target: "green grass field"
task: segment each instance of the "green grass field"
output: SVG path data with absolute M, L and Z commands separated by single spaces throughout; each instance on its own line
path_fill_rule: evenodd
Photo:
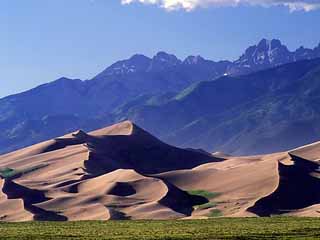
M 186 240 L 191 239 L 201 240 L 206 239 L 282 239 L 320 239 L 320 219 L 312 218 L 275 218 L 237 218 L 233 219 L 223 218 L 204 220 L 157 221 L 110 221 L 100 222 L 96 221 L 88 222 L 40 222 L 18 223 L 0 223 L 0 239 L 18 239 L 22 240 L 29 239 L 103 239 L 134 239 L 138 240 L 151 239 L 161 239 L 163 240 L 176 239 Z

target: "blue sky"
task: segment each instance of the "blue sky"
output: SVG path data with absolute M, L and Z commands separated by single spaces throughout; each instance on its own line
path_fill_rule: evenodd
M 201 5 L 201 0 L 197 0 L 200 4 L 189 12 L 182 9 L 171 11 L 165 10 L 159 5 L 167 0 L 160 0 L 158 5 L 134 3 L 122 6 L 121 0 L 56 0 L 52 1 L 36 0 L 0 0 L 0 29 L 2 36 L 0 40 L 0 64 L 1 74 L 0 97 L 19 92 L 64 76 L 72 78 L 89 79 L 115 61 L 126 58 L 136 53 L 140 53 L 150 56 L 161 50 L 176 54 L 180 59 L 190 55 L 201 55 L 212 60 L 228 59 L 232 60 L 237 58 L 248 45 L 254 44 L 262 38 L 279 38 L 292 50 L 302 45 L 306 47 L 313 47 L 320 42 L 319 24 L 320 20 L 320 10 L 306 11 L 291 11 L 285 6 L 240 5 L 235 7 L 218 7 L 213 4 Z M 216 2 L 232 2 L 232 0 L 217 0 Z M 260 1 L 252 0 L 256 3 Z

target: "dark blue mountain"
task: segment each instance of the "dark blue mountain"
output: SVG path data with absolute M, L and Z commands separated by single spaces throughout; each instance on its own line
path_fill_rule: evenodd
M 116 119 L 130 119 L 164 140 L 178 146 L 187 147 L 203 148 L 209 151 L 222 151 L 233 154 L 260 154 L 291 149 L 320 139 L 320 58 L 312 60 L 305 60 L 246 75 L 234 77 L 230 76 L 223 77 L 216 80 L 197 83 L 181 92 L 170 100 L 158 105 L 140 103 L 122 112 Z
M 171 108 L 176 110 L 171 118 L 182 112 L 185 118 L 180 117 L 172 126 L 179 127 L 185 127 L 192 115 L 201 119 L 205 111 L 202 106 L 208 104 L 212 112 L 218 112 L 233 107 L 234 102 L 239 103 L 260 94 L 259 89 L 247 86 L 239 86 L 240 82 L 231 81 L 233 77 L 247 74 L 279 66 L 285 63 L 320 57 L 320 45 L 313 49 L 300 48 L 291 53 L 278 39 L 269 41 L 264 39 L 257 44 L 248 48 L 242 56 L 235 62 L 206 60 L 200 56 L 189 56 L 184 61 L 171 54 L 160 52 L 151 58 L 141 55 L 135 55 L 128 59 L 116 62 L 92 79 L 84 81 L 62 78 L 47 84 L 42 85 L 25 92 L 0 99 L 0 152 L 6 152 L 54 137 L 81 128 L 85 130 L 95 129 L 132 115 L 146 117 L 136 111 L 137 108 L 145 109 L 146 106 L 161 106 L 168 103 L 166 111 L 170 114 Z M 224 85 L 213 89 L 207 86 L 207 82 L 213 81 L 219 79 L 224 79 Z M 212 103 L 210 96 L 220 94 L 220 99 Z M 233 85 L 233 90 L 228 92 L 221 91 L 229 85 Z M 198 94 L 198 98 L 188 98 L 190 91 Z M 177 108 L 173 107 L 177 102 L 185 102 Z M 167 136 L 164 131 L 159 136 Z M 199 143 L 197 146 L 208 147 Z M 193 91 L 200 88 L 204 91 Z M 205 123 L 211 127 L 211 122 Z M 292 75 L 296 74 L 293 68 Z M 145 119 L 146 125 L 150 124 Z M 163 129 L 160 124 L 158 129 Z M 155 112 L 155 116 L 161 113 Z M 158 121 L 164 121 L 160 117 Z M 155 124 L 158 119 L 154 118 Z

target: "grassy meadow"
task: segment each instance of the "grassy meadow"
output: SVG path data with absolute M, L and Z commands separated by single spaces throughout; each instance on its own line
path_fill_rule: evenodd
M 168 240 L 173 239 L 180 240 L 197 239 L 195 240 L 214 239 L 314 239 L 320 239 L 320 219 L 312 218 L 285 218 L 276 217 L 272 218 L 219 218 L 204 220 L 154 221 L 95 221 L 73 222 L 37 222 L 15 223 L 0 223 L 0 239 L 17 239 L 21 240 L 50 239 L 116 239 L 145 240 L 157 239 Z

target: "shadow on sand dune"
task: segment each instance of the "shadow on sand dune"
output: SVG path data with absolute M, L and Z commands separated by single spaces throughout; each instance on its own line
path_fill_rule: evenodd
M 312 205 L 320 203 L 320 165 L 316 163 L 291 154 L 290 155 L 294 164 L 292 165 L 285 165 L 279 162 L 279 176 L 280 178 L 278 188 L 272 194 L 257 201 L 254 206 L 247 210 L 261 216 L 269 216 L 275 214 L 280 214 L 287 213 L 293 210 L 301 209 Z
M 186 169 L 190 169 L 206 163 L 221 161 L 225 159 L 214 157 L 207 153 L 203 153 L 199 151 L 177 148 L 164 143 L 133 124 L 132 134 L 128 135 L 107 136 L 96 138 L 97 137 L 88 136 L 86 144 L 89 150 L 89 159 L 85 163 L 86 170 L 93 174 L 97 174 L 98 171 L 109 172 L 118 169 L 133 169 L 142 174 L 152 174 L 175 170 Z
M 74 145 L 79 145 L 81 153 L 81 164 L 77 168 L 81 168 L 80 175 L 74 176 L 63 181 L 58 181 L 54 187 L 57 191 L 67 195 L 69 199 L 73 199 L 82 206 L 75 207 L 86 209 L 93 206 L 104 206 L 109 212 L 109 219 L 129 219 L 133 216 L 138 219 L 143 218 L 161 219 L 166 218 L 180 218 L 191 215 L 193 211 L 193 206 L 208 203 L 208 199 L 200 196 L 191 195 L 172 184 L 149 174 L 184 169 L 190 169 L 206 163 L 222 161 L 225 159 L 216 157 L 208 153 L 194 150 L 177 148 L 162 142 L 142 129 L 130 122 L 125 122 L 88 134 L 82 131 L 55 139 L 37 152 L 37 156 L 44 153 L 54 156 L 64 151 L 71 151 Z M 54 204 L 46 195 L 46 191 L 32 189 L 16 181 L 20 176 L 16 176 L 12 179 L 5 179 L 2 191 L 10 199 L 21 199 L 26 210 L 34 215 L 34 220 L 46 220 L 65 221 L 75 213 L 64 210 L 51 211 Z M 90 201 L 81 200 L 89 195 L 93 195 Z M 48 205 L 50 206 L 48 210 L 42 209 Z M 57 197 L 56 202 L 64 197 Z M 98 214 L 99 217 L 108 218 Z M 56 169 L 49 169 L 55 172 Z M 76 214 L 81 215 L 81 211 Z
M 31 213 L 34 214 L 34 220 L 43 221 L 66 221 L 67 219 L 66 217 L 62 216 L 57 213 L 52 211 L 48 211 L 34 205 L 35 204 L 43 202 L 49 200 L 49 198 L 46 198 L 43 192 L 25 187 L 16 183 L 13 181 L 9 179 L 5 179 L 4 181 L 3 190 L 2 188 L 3 193 L 7 195 L 8 199 L 22 199 L 25 209 Z

